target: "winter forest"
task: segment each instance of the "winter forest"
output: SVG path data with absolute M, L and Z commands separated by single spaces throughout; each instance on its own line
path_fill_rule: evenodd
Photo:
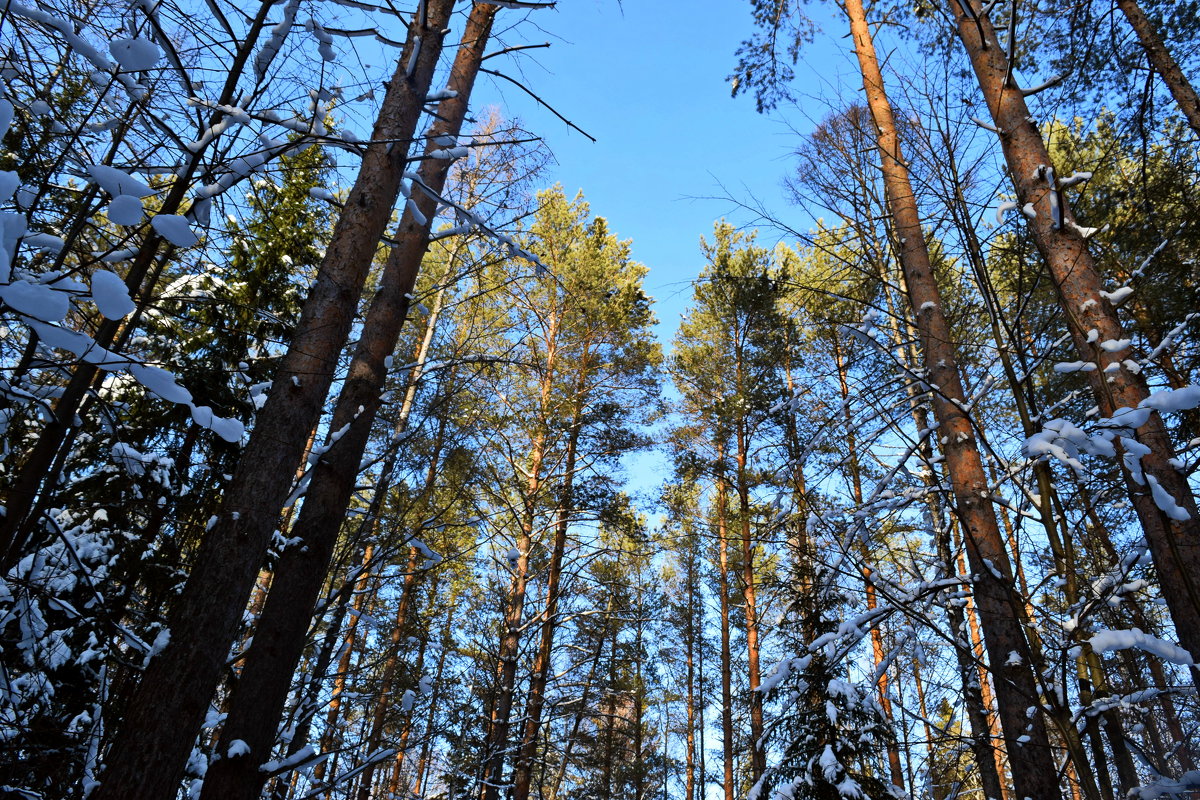
M 24 800 L 966 800 L 1100 800 L 1200 797 L 1200 215 L 1200 6 L 1192 0 L 740 0 L 734 3 L 594 0 L 0 0 L 0 797 Z M 573 93 L 538 64 L 573 47 L 555 28 L 584 5 L 617 30 L 651 5 L 676 18 L 720 17 L 717 47 L 651 32 L 683 71 L 718 65 L 710 113 L 775 121 L 777 153 L 674 110 L 670 80 L 605 81 L 622 49 L 576 67 L 601 79 Z M 657 216 L 608 196 L 616 217 L 564 176 L 578 157 L 552 142 L 631 138 L 668 118 L 675 135 L 592 165 L 666 210 L 679 196 L 673 151 L 715 133 L 685 167 L 713 189 L 670 265 L 637 258 Z M 748 194 L 728 166 L 748 154 L 785 199 Z M 610 96 L 631 105 L 620 120 L 602 109 Z

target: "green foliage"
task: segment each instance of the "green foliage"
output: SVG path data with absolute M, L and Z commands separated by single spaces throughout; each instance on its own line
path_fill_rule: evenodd
M 776 735 L 781 753 L 777 766 L 769 770 L 758 797 L 769 798 L 781 795 L 798 800 L 899 800 L 906 795 L 890 784 L 878 769 L 886 742 L 893 736 L 872 693 L 852 683 L 834 660 L 838 649 L 837 633 L 846 602 L 833 583 L 834 572 L 820 567 L 816 571 L 812 604 L 807 608 L 811 626 L 817 636 L 807 653 L 784 663 L 788 674 L 772 691 L 784 700 Z
M 794 99 L 787 85 L 795 76 L 793 66 L 798 62 L 802 46 L 812 42 L 815 26 L 801 10 L 802 0 L 751 0 L 751 9 L 755 30 L 751 38 L 742 42 L 735 53 L 737 64 L 729 78 L 734 96 L 743 93 L 753 93 L 759 113 L 772 111 L 779 103 Z

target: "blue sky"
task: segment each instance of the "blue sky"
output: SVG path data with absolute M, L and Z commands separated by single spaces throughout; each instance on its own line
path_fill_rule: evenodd
M 649 266 L 648 293 L 657 298 L 660 334 L 667 345 L 690 296 L 690 282 L 704 266 L 697 242 L 721 216 L 739 225 L 751 220 L 732 200 L 756 199 L 798 229 L 807 230 L 813 221 L 786 200 L 781 180 L 791 167 L 790 152 L 800 131 L 824 112 L 817 102 L 767 116 L 757 114 L 751 97 L 731 98 L 728 80 L 738 43 L 750 33 L 750 5 L 744 0 L 673 2 L 659 0 L 560 0 L 557 8 L 531 12 L 523 36 L 530 42 L 550 41 L 553 46 L 489 63 L 520 79 L 567 118 L 599 140 L 594 144 L 502 81 L 480 82 L 474 98 L 476 108 L 495 102 L 545 139 L 559 162 L 548 171 L 547 183 L 560 182 L 569 195 L 582 188 L 594 215 L 605 216 L 618 236 L 633 240 L 633 258 Z M 829 92 L 827 75 L 847 63 L 831 40 L 820 40 L 806 51 L 806 60 L 820 69 L 798 68 L 798 92 Z M 507 10 L 498 19 L 499 26 L 519 15 Z M 764 241 L 772 243 L 777 236 L 764 231 Z M 502 34 L 508 45 L 517 40 Z

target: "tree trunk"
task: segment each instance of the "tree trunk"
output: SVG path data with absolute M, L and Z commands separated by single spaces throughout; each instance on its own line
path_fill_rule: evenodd
M 548 794 L 549 800 L 557 800 L 570 760 L 573 748 L 578 739 L 579 730 L 587 715 L 589 697 L 596 684 L 596 678 L 606 644 L 606 636 L 608 629 L 607 625 L 601 629 L 600 638 L 596 645 L 595 653 L 591 658 L 587 676 L 583 684 L 583 691 L 578 703 L 578 709 L 573 720 L 563 748 L 563 755 L 557 776 Z M 605 619 L 610 620 L 614 607 L 614 598 L 611 590 L 607 596 Z
M 1077 354 L 1082 361 L 1096 366 L 1087 374 L 1102 415 L 1111 416 L 1119 408 L 1136 408 L 1149 394 L 1144 377 L 1129 370 L 1123 363 L 1130 353 L 1118 345 L 1126 338 L 1114 306 L 1100 293 L 1103 286 L 1082 234 L 1055 179 L 1050 157 L 1020 89 L 1011 82 L 1011 66 L 998 45 L 991 23 L 970 0 L 948 0 L 956 19 L 958 34 L 970 58 L 1000 140 L 1019 203 L 1032 204 L 1037 214 L 1029 223 L 1030 231 L 1055 283 Z M 1144 475 L 1131 473 L 1124 457 L 1120 460 L 1131 499 L 1143 528 L 1180 643 L 1200 661 L 1200 589 L 1195 581 L 1200 572 L 1200 513 L 1186 478 L 1169 463 L 1176 456 L 1168 432 L 1157 411 L 1152 411 L 1145 423 L 1135 431 L 1136 443 L 1150 451 L 1139 458 Z M 1151 496 L 1149 482 L 1154 480 L 1188 519 L 1170 519 Z
M 1155 26 L 1135 0 L 1116 0 L 1117 5 L 1127 18 L 1152 66 L 1167 86 L 1190 127 L 1200 136 L 1200 101 L 1195 90 L 1166 46 Z
M 736 425 L 736 442 L 737 488 L 741 534 L 744 613 L 746 618 L 747 673 L 749 688 L 751 743 L 750 741 L 751 781 L 756 783 L 766 771 L 766 756 L 764 736 L 763 697 L 758 688 L 761 681 L 759 658 L 760 654 L 759 631 L 754 566 L 754 545 L 751 532 L 749 493 L 749 480 L 747 472 L 749 437 L 744 419 L 739 419 Z
M 405 578 L 395 620 L 387 657 L 381 669 L 381 683 L 376 695 L 370 726 L 363 751 L 368 755 L 375 753 L 382 743 L 387 714 L 390 709 L 400 665 L 401 644 L 407 640 L 406 634 L 409 628 L 409 614 L 418 581 L 418 559 L 420 551 L 412 546 L 406 569 Z M 358 779 L 358 800 L 367 800 L 378 760 L 372 760 L 362 771 Z M 221 800 L 218 794 L 213 800 Z
M 573 491 L 579 435 L 581 430 L 582 387 L 585 382 L 586 371 L 581 368 L 576 387 L 576 404 L 566 447 L 564 480 L 556 516 L 554 538 L 547 576 L 547 597 L 538 652 L 533 665 L 526 707 L 526 723 L 520 748 L 514 770 L 512 800 L 528 800 L 539 733 L 545 701 L 545 691 L 552 664 L 553 640 L 558 621 L 557 614 L 563 557 L 565 553 L 573 503 Z
M 291 674 L 303 649 L 308 623 L 298 609 L 312 609 L 319 595 L 357 477 L 386 378 L 386 358 L 393 352 L 409 307 L 409 300 L 428 242 L 437 202 L 414 187 L 413 198 L 421 213 L 404 212 L 396 242 L 386 261 L 378 290 L 372 298 L 347 378 L 337 402 L 330 427 L 339 436 L 313 467 L 309 489 L 292 534 L 305 545 L 288 549 L 281 557 L 259 629 L 223 730 L 222 743 L 242 740 L 251 747 L 248 756 L 214 762 L 205 779 L 205 798 L 251 797 L 259 766 L 269 756 L 276 721 L 286 699 Z M 438 120 L 430 130 L 426 153 L 444 147 L 436 137 L 458 134 L 497 6 L 478 3 L 474 8 L 452 69 L 449 86 L 457 95 L 438 104 Z M 438 194 L 443 190 L 449 161 L 427 157 L 420 172 L 422 181 Z
M 993 800 L 1009 800 L 1010 796 L 1003 781 L 1004 761 L 1002 750 L 994 744 L 990 711 L 990 690 L 985 673 L 977 670 L 967 631 L 967 619 L 961 606 L 946 602 L 945 609 L 949 620 L 964 704 L 971 732 L 968 740 L 979 771 L 984 797 Z M 950 530 L 943 521 L 939 490 L 940 480 L 934 470 L 934 450 L 927 436 L 917 447 L 926 468 L 922 472 L 922 479 L 927 489 L 926 502 L 932 524 L 936 550 L 946 576 L 958 573 L 952 554 Z M 920 361 L 912 341 L 918 336 L 915 328 L 906 321 L 902 331 L 895 303 L 889 291 L 886 298 L 890 319 L 896 320 L 891 330 L 894 345 L 915 367 Z M 916 431 L 925 431 L 930 429 L 928 410 L 911 382 L 908 391 L 910 412 Z M 884 286 L 889 286 L 888 273 L 881 258 L 875 266 Z M 902 272 L 896 278 L 901 292 L 907 295 L 907 285 Z
M 448 655 L 454 646 L 453 634 L 459 595 L 453 592 L 447 606 L 448 610 L 440 638 L 440 647 L 437 664 L 433 680 L 433 688 L 426 717 L 424 740 L 416 771 L 415 779 L 411 797 L 424 797 L 425 777 L 437 736 L 434 728 L 439 701 L 441 697 L 443 680 Z M 393 795 L 398 791 L 398 787 L 393 787 Z
M 864 498 L 856 435 L 849 402 L 848 367 L 840 345 L 839 334 L 834 333 L 833 348 L 844 417 L 848 464 L 851 476 L 854 501 L 857 508 L 863 508 Z M 873 621 L 870 630 L 873 663 L 877 676 L 877 695 L 885 722 L 891 729 L 894 719 L 892 705 L 888 692 L 888 676 L 886 670 L 879 670 L 885 656 L 882 631 L 877 621 Z M 874 611 L 878 606 L 877 592 L 872 577 L 870 548 L 865 534 L 858 538 L 859 555 L 862 560 L 861 572 L 868 611 Z M 899 745 L 894 739 L 888 739 L 886 746 L 891 782 L 902 790 L 905 785 Z
M 1028 717 L 1026 708 L 1039 706 L 1038 688 L 1032 668 L 1030 650 L 1020 624 L 1010 563 L 989 499 L 989 487 L 971 423 L 964 408 L 966 402 L 949 328 L 944 315 L 907 169 L 902 159 L 897 132 L 861 0 L 845 0 L 868 103 L 878 134 L 878 149 L 902 266 L 926 363 L 925 381 L 930 384 L 935 417 L 958 512 L 963 525 L 972 572 L 972 588 L 985 625 L 985 642 L 996 684 L 1001 720 L 1011 751 L 1019 749 L 1023 757 L 1010 760 L 1017 796 L 1048 799 L 1061 796 L 1053 756 L 1041 714 Z
M 542 469 L 547 437 L 543 429 L 534 441 L 528 479 L 523 500 L 525 507 L 516 546 L 518 557 L 513 572 L 498 654 L 496 697 L 491 717 L 492 725 L 488 734 L 482 800 L 497 800 L 508 747 L 512 708 L 514 698 L 528 571 L 529 552 L 531 548 L 537 496 L 542 487 Z M 543 396 L 549 392 L 549 369 L 543 381 Z
M 717 498 L 718 554 L 718 590 L 720 594 L 721 653 L 720 658 L 721 688 L 721 714 L 724 775 L 723 775 L 724 800 L 734 800 L 734 731 L 732 709 L 730 626 L 730 604 L 729 599 L 730 587 L 728 557 L 728 531 L 727 524 L 728 488 L 723 474 L 724 448 L 719 442 L 717 450 L 718 456 Z
M 696 667 L 697 633 L 695 620 L 702 607 L 696 588 L 696 555 L 694 542 L 689 540 L 685 581 L 687 596 L 686 621 L 684 635 L 686 678 L 685 784 L 684 800 L 698 800 L 696 791 L 697 783 L 696 776 L 697 765 L 696 754 L 697 702 Z
M 401 59 L 387 89 L 383 105 L 359 173 L 335 229 L 315 284 L 311 289 L 293 339 L 237 469 L 217 524 L 204 538 L 192 572 L 172 616 L 171 643 L 148 665 L 106 759 L 108 767 L 92 800 L 166 800 L 173 797 L 240 624 L 242 613 L 267 549 L 308 434 L 318 420 L 354 315 L 365 278 L 397 197 L 408 150 L 438 59 L 453 0 L 434 0 L 423 15 L 414 15 Z M 259 764 L 270 752 L 253 752 Z
M 327 708 L 323 733 L 320 744 L 320 751 L 325 754 L 340 746 L 341 742 L 339 723 L 346 687 L 358 635 L 358 628 L 361 623 L 361 615 L 368 592 L 370 577 L 369 567 L 374 556 L 374 546 L 368 544 L 364 551 L 361 576 L 352 601 L 352 615 L 346 630 L 339 658 L 330 700 Z M 317 783 L 323 780 L 328 760 L 318 763 L 314 770 L 314 779 Z

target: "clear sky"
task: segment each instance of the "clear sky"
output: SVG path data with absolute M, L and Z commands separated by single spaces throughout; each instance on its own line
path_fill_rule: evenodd
M 528 51 L 523 57 L 496 59 L 487 64 L 516 76 L 564 116 L 596 138 L 596 144 L 569 128 L 510 85 L 495 79 L 477 86 L 475 107 L 494 102 L 545 139 L 559 162 L 548 171 L 547 183 L 560 182 L 569 195 L 582 188 L 594 214 L 606 217 L 617 236 L 633 240 L 633 258 L 649 266 L 648 293 L 656 298 L 663 344 L 668 344 L 690 295 L 690 282 L 704 266 L 697 242 L 721 216 L 738 225 L 753 221 L 735 202 L 756 199 L 799 230 L 808 230 L 813 221 L 786 200 L 781 179 L 791 168 L 790 153 L 810 116 L 819 118 L 823 112 L 816 102 L 767 116 L 756 113 L 752 97 L 731 98 L 727 78 L 735 63 L 734 50 L 751 31 L 750 6 L 746 0 L 560 0 L 556 8 L 531 12 L 522 27 L 528 42 L 551 41 L 551 48 Z M 798 93 L 829 92 L 829 76 L 846 65 L 833 39 L 820 40 L 804 53 L 811 67 L 798 67 Z M 507 9 L 498 18 L 498 26 L 521 15 Z M 764 243 L 773 244 L 778 235 L 764 231 Z M 518 41 L 501 33 L 508 45 Z

